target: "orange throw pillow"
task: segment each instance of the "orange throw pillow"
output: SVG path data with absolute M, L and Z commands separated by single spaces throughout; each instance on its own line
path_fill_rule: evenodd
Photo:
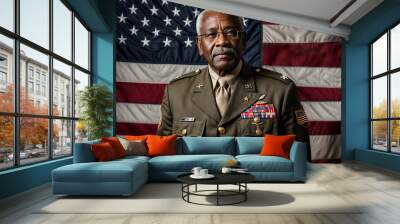
M 290 149 L 295 139 L 296 135 L 285 135 L 281 136 L 271 135 L 265 135 L 264 137 L 264 141 L 262 151 L 261 149 L 260 155 L 265 156 L 279 156 L 288 159 L 290 158 Z
M 148 136 L 149 135 L 142 135 L 136 136 L 130 135 L 126 135 L 122 137 L 125 138 L 127 140 L 131 141 L 135 140 L 146 141 L 146 140 Z
M 103 142 L 103 143 L 96 144 L 92 144 L 91 147 L 91 149 L 97 161 L 107 161 L 112 160 L 117 158 L 117 155 L 116 157 L 115 152 L 111 144 L 107 142 Z
M 155 157 L 153 156 L 170 155 L 175 155 L 176 153 L 176 142 L 177 136 L 175 135 L 167 136 L 149 135 L 147 138 L 148 156 Z
M 110 143 L 110 144 L 114 150 L 115 154 L 116 154 L 117 158 L 125 157 L 126 155 L 126 150 L 125 150 L 117 137 L 103 137 L 101 140 L 101 142 L 106 142 Z

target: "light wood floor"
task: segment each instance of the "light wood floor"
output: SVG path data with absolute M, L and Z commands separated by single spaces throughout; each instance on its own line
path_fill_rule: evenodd
M 342 164 L 313 164 L 309 166 L 308 183 L 315 183 L 324 187 L 350 203 L 356 202 L 364 204 L 361 213 L 351 214 L 232 214 L 111 214 L 37 214 L 32 212 L 37 208 L 54 200 L 49 184 L 7 199 L 0 202 L 0 223 L 9 224 L 13 223 L 42 224 L 58 223 L 111 224 L 179 224 L 216 224 L 225 223 L 232 224 L 287 223 L 291 224 L 298 223 L 310 224 L 317 223 L 359 223 L 400 224 L 400 174 L 354 162 L 347 162 Z

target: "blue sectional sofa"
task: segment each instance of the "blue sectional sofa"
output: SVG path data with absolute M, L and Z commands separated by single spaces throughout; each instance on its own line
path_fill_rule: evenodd
M 130 195 L 134 193 L 143 185 L 149 181 L 157 182 L 162 181 L 175 181 L 178 175 L 189 172 L 194 167 L 199 166 L 208 169 L 212 172 L 218 172 L 226 164 L 228 160 L 235 159 L 241 168 L 247 168 L 249 172 L 255 176 L 256 181 L 265 182 L 304 182 L 306 178 L 306 144 L 295 141 L 291 148 L 289 160 L 281 157 L 271 156 L 262 156 L 258 155 L 263 144 L 263 137 L 179 137 L 176 145 L 177 155 L 151 157 L 141 156 L 129 156 L 116 160 L 104 162 L 96 162 L 90 148 L 91 144 L 100 142 L 94 141 L 75 144 L 74 163 L 56 169 L 52 171 L 53 194 L 84 195 Z

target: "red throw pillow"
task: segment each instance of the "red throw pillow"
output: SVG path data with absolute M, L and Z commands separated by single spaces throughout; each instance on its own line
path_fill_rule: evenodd
M 117 158 L 117 157 L 113 148 L 111 144 L 107 142 L 103 142 L 98 144 L 93 144 L 91 145 L 91 149 L 97 161 L 107 161 L 112 160 Z
M 176 153 L 176 141 L 177 137 L 176 135 L 166 136 L 149 135 L 147 138 L 148 156 L 155 157 L 153 156 L 168 155 L 175 155 Z
M 146 140 L 148 136 L 149 135 L 142 135 L 136 136 L 130 135 L 126 135 L 122 137 L 125 138 L 125 139 L 130 141 L 137 140 L 146 141 Z
M 265 135 L 264 137 L 264 141 L 262 151 L 261 149 L 260 155 L 265 156 L 279 156 L 288 159 L 290 158 L 290 149 L 294 141 L 296 136 L 294 135 L 285 135 L 281 136 L 269 135 Z
M 101 142 L 106 142 L 110 143 L 115 152 L 115 153 L 118 158 L 125 157 L 126 155 L 126 150 L 125 150 L 117 137 L 103 137 L 101 140 Z

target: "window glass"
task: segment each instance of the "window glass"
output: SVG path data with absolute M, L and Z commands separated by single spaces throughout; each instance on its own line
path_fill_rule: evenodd
M 372 98 L 373 104 L 372 113 L 372 118 L 387 118 L 387 77 L 385 76 L 373 80 L 372 82 L 373 86 L 372 92 L 373 100 Z
M 84 90 L 89 84 L 89 75 L 80 71 L 80 70 L 75 69 L 75 117 L 80 117 L 81 112 L 80 103 L 80 92 Z
M 29 114 L 33 114 L 48 115 L 48 104 L 49 100 L 47 90 L 48 92 L 48 56 L 33 49 L 22 44 L 21 43 L 20 60 L 20 105 L 21 113 Z M 28 87 L 26 86 L 28 74 L 26 75 L 27 67 L 33 67 L 35 71 L 36 75 L 35 82 L 36 84 L 34 94 L 29 94 Z M 36 104 L 32 104 L 30 100 L 36 101 Z M 46 76 L 45 77 L 45 81 L 43 81 L 42 75 Z M 43 89 L 41 84 L 44 84 L 45 93 Z
M 31 41 L 47 49 L 48 49 L 49 43 L 49 0 L 34 0 L 36 1 L 28 0 L 20 0 L 20 32 L 22 36 Z
M 400 153 L 400 120 L 394 120 L 392 121 L 391 122 L 391 152 Z
M 13 40 L 2 35 L 0 35 L 0 112 L 14 112 L 14 83 L 13 62 Z
M 391 69 L 399 68 L 400 66 L 400 24 L 391 30 Z
M 14 134 L 13 131 L 14 128 L 13 123 L 13 117 L 9 116 L 1 116 L 0 114 L 0 122 L 1 126 L 0 131 L 0 170 L 8 168 L 13 166 L 14 162 L 13 141 Z
M 75 121 L 75 142 L 83 142 L 88 140 L 88 132 L 87 123 L 83 120 L 77 120 L 79 121 Z
M 13 29 L 14 23 L 13 24 L 14 11 L 13 0 L 0 0 L 0 26 L 7 29 L 11 31 L 14 31 L 14 27 Z
M 72 12 L 59 0 L 53 0 L 53 39 L 54 37 L 53 44 L 53 51 L 56 53 L 69 60 L 71 60 L 71 50 L 72 44 L 71 40 L 72 38 Z
M 89 70 L 89 33 L 79 20 L 75 17 L 75 63 L 79 65 L 84 68 Z
M 391 75 L 391 89 L 390 87 L 391 95 L 391 117 L 398 118 L 400 118 L 400 76 L 400 72 L 398 72 L 396 73 Z
M 57 120 L 53 120 L 53 156 L 54 158 L 69 155 L 73 154 L 72 153 L 72 122 L 71 120 L 67 120 L 55 119 Z
M 72 93 L 71 82 L 72 84 L 71 66 L 65 64 L 55 59 L 53 61 L 53 115 L 67 117 L 72 117 Z M 64 108 L 64 110 L 61 109 Z
M 380 74 L 387 71 L 387 34 L 385 34 L 376 41 L 372 46 L 373 53 L 372 60 L 373 76 Z
M 384 151 L 387 151 L 388 146 L 387 145 L 387 121 L 373 121 L 372 124 L 372 131 L 373 149 Z
M 48 119 L 41 118 L 21 117 L 20 120 L 20 156 L 21 164 L 34 163 L 40 161 L 49 159 L 48 150 Z

